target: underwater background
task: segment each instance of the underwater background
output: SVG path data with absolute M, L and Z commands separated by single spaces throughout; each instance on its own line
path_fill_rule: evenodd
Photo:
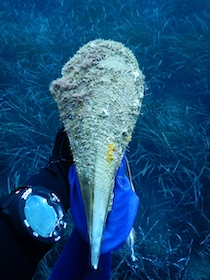
M 120 41 L 133 51 L 146 78 L 146 87 L 142 110 L 128 151 L 134 185 L 141 202 L 135 224 L 136 237 L 135 254 L 138 260 L 132 263 L 129 248 L 125 246 L 113 255 L 112 279 L 176 279 L 205 280 L 210 279 L 210 0 L 204 0 L 95 0 L 29 0 L 0 0 L 0 197 L 23 183 L 47 163 L 53 147 L 55 136 L 61 125 L 55 103 L 48 89 L 50 82 L 60 76 L 60 71 L 63 65 L 83 45 L 89 41 L 98 38 Z

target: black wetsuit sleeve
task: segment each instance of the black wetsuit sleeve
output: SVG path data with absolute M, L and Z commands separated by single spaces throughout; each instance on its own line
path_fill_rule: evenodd
M 49 162 L 46 167 L 40 170 L 39 173 L 31 177 L 24 185 L 40 186 L 44 187 L 56 193 L 61 200 L 66 211 L 69 207 L 69 194 L 70 190 L 69 189 L 68 172 L 70 167 L 73 163 L 73 158 L 70 147 L 69 141 L 66 133 L 63 128 L 58 132 L 56 138 L 55 143 L 51 158 L 50 158 Z
M 8 222 L 0 215 L 0 279 L 5 279 L 9 280 L 18 279 L 31 280 L 39 262 L 49 248 L 47 250 L 42 244 L 32 249 L 26 247 L 18 238 Z M 69 191 L 68 172 L 70 167 L 73 163 L 73 159 L 67 135 L 66 134 L 62 128 L 57 134 L 52 155 L 47 166 L 41 169 L 39 173 L 31 177 L 24 185 L 42 186 L 52 191 L 54 191 L 61 200 L 66 210 L 69 208 Z

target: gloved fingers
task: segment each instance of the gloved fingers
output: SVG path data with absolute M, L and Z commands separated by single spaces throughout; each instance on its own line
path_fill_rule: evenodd
M 135 193 L 132 188 L 129 180 L 125 173 L 126 165 L 125 156 L 122 161 L 121 165 L 117 173 L 115 181 L 113 204 L 112 209 L 109 213 L 107 219 L 106 226 L 103 235 L 103 241 L 101 247 L 101 253 L 103 254 L 109 252 L 118 248 L 126 239 L 133 226 L 134 221 L 136 216 L 139 202 L 139 199 Z M 70 196 L 71 201 L 70 203 L 72 216 L 74 220 L 76 228 L 88 243 L 88 235 L 87 228 L 86 219 L 82 197 L 79 183 L 77 175 L 75 165 L 70 167 L 69 175 L 70 187 L 71 187 Z
M 137 212 L 139 203 L 139 198 L 133 190 L 130 182 L 128 178 L 125 173 L 125 167 L 126 163 L 124 157 L 117 174 L 115 182 L 114 195 L 112 210 L 108 214 L 106 225 L 103 236 L 103 240 L 107 242 L 102 242 L 101 253 L 105 253 L 110 251 L 116 249 L 123 244 L 132 229 Z
M 83 277 L 86 271 L 89 267 L 90 260 L 89 259 L 89 246 L 80 235 L 77 230 L 78 229 L 74 228 L 56 264 L 54 268 L 50 277 L 50 280 L 56 280 L 60 279 L 64 280 L 75 279 L 83 279 Z
M 57 161 L 61 160 L 68 161 L 73 161 L 73 156 L 71 150 L 70 143 L 67 134 L 64 129 L 64 127 L 62 127 L 58 132 L 56 136 L 55 142 L 51 158 L 50 157 L 50 161 Z

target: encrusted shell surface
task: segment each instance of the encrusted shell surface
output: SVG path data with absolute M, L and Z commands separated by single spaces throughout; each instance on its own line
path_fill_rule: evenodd
M 121 43 L 109 40 L 103 40 L 99 39 L 90 42 L 82 47 L 64 66 L 62 70 L 62 77 L 52 82 L 50 88 L 52 95 L 57 103 L 64 126 L 69 138 L 80 184 L 84 203 L 91 246 L 91 254 L 92 264 L 96 269 L 98 261 L 103 231 L 105 226 L 107 215 L 112 205 L 114 182 L 115 176 L 131 136 L 140 111 L 144 90 L 144 77 L 132 52 Z

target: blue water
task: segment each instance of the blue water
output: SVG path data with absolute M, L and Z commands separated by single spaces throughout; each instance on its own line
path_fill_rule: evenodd
M 133 265 L 128 255 L 116 273 L 116 268 L 121 259 L 120 254 L 115 257 L 113 267 L 117 279 L 210 279 L 209 261 L 210 251 L 210 211 L 209 207 L 210 191 L 210 44 L 210 2 L 206 0 L 165 0 L 155 1 L 125 0 L 87 1 L 83 0 L 35 1 L 1 0 L 0 5 L 0 174 L 1 181 L 0 188 L 2 194 L 20 184 L 45 164 L 50 155 L 55 134 L 61 125 L 56 108 L 48 89 L 51 81 L 60 76 L 60 71 L 64 63 L 83 45 L 89 41 L 97 38 L 110 39 L 122 42 L 133 51 L 146 78 L 146 90 L 142 109 L 129 150 L 129 154 L 134 184 L 141 201 L 141 204 L 135 226 L 137 236 L 136 249 L 139 261 Z

